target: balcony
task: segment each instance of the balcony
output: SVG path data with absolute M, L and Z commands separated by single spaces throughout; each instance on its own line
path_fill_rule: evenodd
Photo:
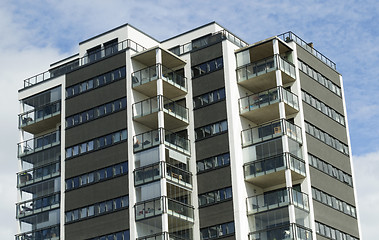
M 164 111 L 164 119 L 165 125 L 171 127 L 168 129 L 174 129 L 188 125 L 188 109 L 185 107 L 161 95 L 156 96 L 133 104 L 133 119 L 151 128 L 158 128 L 158 116 L 157 111 Z
M 18 158 L 22 157 L 41 151 L 45 149 L 51 148 L 60 144 L 60 131 L 58 130 L 53 132 L 52 132 L 45 135 L 41 136 L 22 142 L 18 144 Z
M 247 96 L 239 99 L 240 115 L 241 115 L 258 124 L 260 124 L 272 120 L 280 118 L 279 109 L 279 102 L 284 102 L 286 116 L 288 116 L 298 112 L 299 110 L 298 101 L 298 97 L 294 94 L 287 90 L 281 87 L 277 87 L 269 90 Z
M 283 226 L 280 226 L 265 230 L 256 232 L 253 232 L 249 234 L 249 240 L 260 240 L 264 239 L 271 240 L 275 239 L 276 240 L 312 240 L 312 232 L 308 229 L 301 227 L 296 224 L 287 224 Z
M 33 184 L 38 182 L 56 177 L 60 175 L 60 162 L 57 162 L 50 164 L 36 168 L 34 168 L 30 170 L 21 172 L 17 174 L 17 186 L 18 188 Z
M 177 72 L 166 67 L 161 64 L 157 64 L 132 73 L 132 88 L 148 96 L 157 96 L 157 85 L 155 80 L 159 79 L 163 79 L 163 90 L 164 96 L 170 98 L 174 98 L 183 95 L 187 93 L 187 78 L 183 76 Z
M 37 108 L 26 112 L 19 115 L 19 128 L 30 133 L 35 134 L 40 133 L 38 132 L 43 132 L 52 128 L 55 128 L 56 124 L 60 122 L 61 106 L 61 101 L 59 100 L 52 103 Z
M 247 163 L 244 166 L 244 173 L 245 181 L 249 182 L 260 187 L 264 188 L 277 185 L 285 182 L 285 170 L 290 168 L 291 172 L 291 176 L 293 181 L 305 178 L 306 177 L 305 166 L 305 162 L 299 158 L 289 153 L 284 153 L 280 155 L 277 155 Z
M 290 138 L 296 141 L 301 144 L 302 142 L 301 128 L 295 125 L 284 119 L 268 123 L 244 130 L 241 132 L 242 138 L 242 146 L 245 147 L 259 143 L 268 140 L 282 136 L 286 135 Z
M 19 234 L 15 236 L 15 240 L 39 240 L 43 239 L 53 240 L 59 240 L 60 238 L 60 225 L 58 224 L 59 225 L 52 226 L 42 229 L 31 231 Z
M 54 193 L 54 194 L 34 199 L 33 199 L 16 204 L 16 215 L 17 219 L 29 216 L 35 214 L 51 210 L 57 208 L 59 208 L 60 204 L 60 193 Z
M 135 217 L 137 221 L 148 218 L 158 216 L 164 213 L 168 213 L 169 217 L 174 217 L 180 220 L 193 223 L 194 221 L 194 208 L 191 206 L 169 198 L 164 196 L 163 197 L 157 198 L 139 203 L 135 204 Z
M 176 234 L 171 234 L 167 232 L 160 232 L 162 233 L 158 233 L 142 237 L 137 238 L 137 240 L 190 240 L 187 238 L 183 238 L 176 236 L 174 235 Z
M 160 127 L 159 129 L 153 130 L 143 133 L 137 135 L 133 137 L 134 146 L 134 152 L 136 152 L 151 148 L 163 143 L 168 147 L 182 153 L 189 155 L 190 153 L 190 143 L 188 139 L 182 136 L 164 129 Z
M 271 210 L 292 204 L 299 208 L 304 210 L 309 211 L 309 199 L 307 194 L 303 193 L 291 188 L 286 189 L 282 189 L 255 196 L 249 197 L 247 199 L 247 211 L 248 215 L 253 214 L 264 211 Z
M 276 87 L 276 79 L 275 70 L 281 70 L 282 75 L 282 79 L 283 85 L 292 82 L 296 80 L 295 70 L 295 66 L 291 63 L 284 59 L 278 55 L 274 55 L 273 57 L 265 58 L 265 59 L 250 63 L 246 65 L 240 67 L 236 69 L 237 75 L 237 80 L 240 85 L 254 92 L 261 91 L 272 88 Z

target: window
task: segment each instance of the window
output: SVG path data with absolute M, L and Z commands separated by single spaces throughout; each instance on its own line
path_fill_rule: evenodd
M 319 222 L 315 222 L 316 226 L 316 233 L 329 239 L 331 239 L 336 240 L 334 239 L 341 240 L 358 240 L 358 238 L 356 238 L 348 234 L 342 232 L 338 230 Z
M 84 219 L 90 217 L 99 215 L 103 215 L 103 214 L 120 210 L 129 206 L 128 201 L 128 196 L 124 196 L 122 197 L 98 203 L 92 205 L 69 211 L 68 210 L 65 214 L 66 223 L 67 223 Z M 116 203 L 120 201 L 124 201 L 125 203 L 120 207 L 122 208 L 114 208 L 112 207 L 116 205 Z
M 112 82 L 125 78 L 126 74 L 126 69 L 125 67 L 121 67 L 112 71 L 96 77 L 77 84 L 66 88 L 66 98 L 74 97 L 75 96 L 96 88 L 101 87 Z
M 321 84 L 322 85 L 327 88 L 334 93 L 340 97 L 341 97 L 341 88 L 335 84 L 330 80 L 316 71 L 300 60 L 298 60 L 299 65 L 299 69 L 309 76 L 310 77 Z
M 225 89 L 223 88 L 221 89 L 215 90 L 193 98 L 194 104 L 194 109 L 202 107 L 216 102 L 221 101 L 225 99 Z
M 67 159 L 96 150 L 102 148 L 108 147 L 116 144 L 120 142 L 119 140 L 116 140 L 119 135 L 121 136 L 121 141 L 123 141 L 127 139 L 127 129 L 106 135 L 90 141 L 66 148 L 66 159 Z
M 201 140 L 208 137 L 223 133 L 227 131 L 227 121 L 225 120 L 223 121 L 208 125 L 195 129 L 196 140 Z
M 229 223 L 225 223 L 217 225 L 204 228 L 200 229 L 200 239 L 214 239 L 220 237 L 226 236 L 234 234 L 235 231 L 234 222 L 227 222 Z
M 223 68 L 223 58 L 221 57 L 216 59 L 215 59 L 198 65 L 193 67 L 192 68 L 192 76 L 193 78 L 201 76 Z
M 225 153 L 220 155 L 219 155 L 208 158 L 197 162 L 197 172 L 199 173 L 210 170 L 215 169 L 222 167 L 227 166 L 230 164 L 230 157 L 229 153 Z
M 130 234 L 129 230 L 124 230 L 124 231 L 113 233 L 98 237 L 92 238 L 89 240 L 130 240 Z
M 232 197 L 232 188 L 230 187 L 226 188 L 225 188 L 202 194 L 201 193 L 198 197 L 199 201 L 199 207 L 209 205 L 231 199 Z
M 66 190 L 70 190 L 85 186 L 92 183 L 110 179 L 114 177 L 117 177 L 128 173 L 128 162 L 123 162 L 109 167 L 100 169 L 89 173 L 84 174 L 80 176 L 72 178 L 66 180 Z

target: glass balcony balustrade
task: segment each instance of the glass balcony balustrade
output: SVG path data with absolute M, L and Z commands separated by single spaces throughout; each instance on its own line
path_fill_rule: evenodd
M 238 82 L 242 82 L 255 77 L 271 72 L 276 70 L 280 70 L 285 73 L 289 76 L 294 79 L 296 79 L 295 70 L 295 66 L 291 63 L 284 59 L 278 55 L 274 55 L 273 57 L 270 57 L 256 62 L 250 63 L 244 66 L 239 67 L 236 71 L 237 73 L 237 80 Z
M 187 91 L 187 78 L 170 69 L 160 64 L 156 64 L 156 65 L 145 68 L 132 73 L 132 87 L 134 88 L 141 85 L 145 84 L 158 79 L 159 78 L 161 78 L 166 82 L 184 91 Z
M 27 140 L 18 144 L 18 157 L 22 157 L 42 150 L 50 148 L 59 144 L 60 144 L 60 130 L 59 130 L 31 139 Z
M 166 163 L 166 178 L 170 181 L 189 188 L 192 188 L 192 173 L 190 172 L 175 166 L 170 164 Z
M 282 120 L 272 122 L 247 129 L 242 131 L 241 136 L 242 134 L 242 143 L 243 147 L 252 145 L 271 139 L 285 135 L 301 144 L 302 142 L 301 128 L 295 125 L 284 119 L 280 119 Z
M 249 234 L 249 240 L 312 240 L 312 232 L 308 229 L 299 226 L 295 224 L 288 224 L 290 225 L 280 226 L 270 229 L 257 232 L 253 232 Z
M 153 97 L 133 104 L 133 118 L 135 119 L 143 117 L 159 111 L 162 110 L 166 113 L 176 118 L 186 122 L 188 123 L 188 108 L 185 107 L 161 95 L 156 96 L 158 97 Z
M 16 204 L 16 218 L 20 218 L 28 216 L 42 212 L 57 208 L 60 206 L 60 193 L 54 193 L 54 194 L 26 201 Z
M 299 111 L 298 101 L 298 97 L 294 94 L 287 90 L 281 87 L 278 87 L 265 91 L 250 95 L 239 99 L 240 114 L 257 109 L 270 105 L 280 102 L 283 102 L 295 109 Z
M 135 204 L 135 216 L 136 220 L 139 220 L 147 218 L 161 215 L 163 213 L 167 213 L 171 216 L 179 218 L 186 221 L 193 222 L 194 218 L 194 208 L 191 206 L 169 198 L 164 196 L 162 197 L 153 199 L 139 203 Z
M 249 197 L 247 199 L 247 210 L 248 214 L 252 214 L 260 212 L 274 209 L 289 205 L 291 204 L 295 206 L 304 210 L 309 211 L 309 199 L 307 194 L 298 191 L 292 188 L 282 189 L 255 196 Z
M 277 172 L 282 171 L 286 169 L 290 169 L 295 172 L 303 176 L 306 176 L 305 167 L 305 162 L 299 158 L 289 153 L 284 153 L 280 155 L 277 155 L 262 159 L 259 159 L 245 164 L 244 167 L 245 180 Z
M 60 162 L 56 162 L 46 165 L 42 166 L 18 173 L 17 176 L 17 188 L 21 187 L 36 183 L 41 181 L 56 177 L 60 175 Z
M 23 113 L 19 115 L 19 128 L 23 128 L 24 127 L 32 124 L 52 117 L 60 114 L 61 112 L 61 101 L 59 100 L 52 103 L 34 109 Z
M 24 88 L 30 87 L 34 85 L 45 81 L 64 74 L 68 72 L 72 71 L 80 67 L 100 60 L 104 58 L 112 55 L 123 50 L 130 49 L 135 50 L 133 51 L 139 52 L 147 49 L 132 40 L 128 39 L 123 41 L 91 53 L 88 55 L 81 58 L 77 59 L 73 62 L 68 63 L 61 66 L 56 70 L 47 71 L 37 75 L 24 80 Z
M 50 240 L 59 240 L 60 238 L 60 226 L 58 225 L 54 225 L 56 226 L 51 226 L 46 228 L 33 231 L 31 231 L 19 234 L 15 236 L 15 240 L 39 240 L 43 239 Z
M 134 146 L 134 152 L 136 152 L 156 146 L 162 143 L 171 148 L 178 151 L 186 154 L 190 154 L 190 144 L 189 139 L 182 137 L 182 136 L 162 128 L 156 129 L 158 130 L 153 130 L 143 133 L 137 135 L 133 137 Z
M 163 233 L 159 233 L 142 237 L 137 238 L 137 240 L 190 240 L 187 238 L 182 238 L 174 235 L 167 232 L 161 232 Z

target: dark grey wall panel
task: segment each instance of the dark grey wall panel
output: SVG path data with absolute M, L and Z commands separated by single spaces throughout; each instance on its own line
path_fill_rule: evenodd
M 203 76 L 192 79 L 192 88 L 193 96 L 198 96 L 211 91 L 222 88 L 225 86 L 224 76 L 224 72 L 223 69 L 221 69 L 214 72 L 207 74 Z
M 89 122 L 83 124 L 66 130 L 66 147 L 72 146 L 86 141 L 118 131 L 126 128 L 127 124 L 126 114 L 126 110 L 124 110 Z
M 303 103 L 303 108 L 304 112 L 305 120 L 306 121 L 316 126 L 325 132 L 336 138 L 347 145 L 348 141 L 347 139 L 346 128 L 342 125 L 338 123 L 321 112 L 304 102 Z
M 126 96 L 126 83 L 125 79 L 121 79 L 108 85 L 98 88 L 74 97 L 70 98 L 66 100 L 66 117 L 73 115 L 92 108 L 103 104 Z
M 226 202 L 225 202 L 206 207 L 203 207 L 199 209 L 200 228 L 202 228 L 224 223 L 234 221 L 233 206 L 233 201 L 228 201 Z
M 353 188 L 333 178 L 322 172 L 311 167 L 310 166 L 311 185 L 314 187 L 340 199 L 351 205 L 355 206 L 354 193 L 354 192 Z
M 194 66 L 222 56 L 222 42 L 219 43 L 214 45 L 212 45 L 210 46 L 197 51 L 192 52 L 191 55 L 191 66 Z
M 228 152 L 229 150 L 229 146 L 228 135 L 229 134 L 226 133 L 222 134 L 199 141 L 196 142 L 196 159 L 198 160 L 207 158 L 213 156 L 218 155 L 221 153 Z
M 201 194 L 219 189 L 227 187 L 229 187 L 232 185 L 231 180 L 230 166 L 226 167 L 225 167 L 217 169 L 204 173 L 198 174 L 197 177 L 198 190 L 198 194 Z
M 194 111 L 194 127 L 196 128 L 204 126 L 212 123 L 221 121 L 227 119 L 226 106 L 225 101 L 223 101 L 204 107 L 203 107 Z
M 307 75 L 300 71 L 299 70 L 301 88 L 318 99 L 334 109 L 338 112 L 343 115 L 345 115 L 344 111 L 343 106 L 342 98 L 341 98 L 337 95 Z
M 351 168 L 350 161 L 349 157 L 343 154 L 310 135 L 306 133 L 306 136 L 308 152 L 331 164 L 347 173 L 351 174 Z
M 73 158 L 69 160 L 66 160 L 65 165 L 66 173 L 65 171 L 66 179 L 73 177 L 102 168 L 115 164 L 122 162 L 127 161 L 128 152 L 127 151 L 127 142 L 125 142 L 97 151 L 96 151 L 77 157 Z
M 297 45 L 297 50 L 298 58 L 305 62 L 314 69 L 319 72 L 339 86 L 340 86 L 339 77 L 339 73 L 334 70 L 325 64 L 313 55 L 301 47 Z
M 315 220 L 332 227 L 349 234 L 354 236 L 358 236 L 359 234 L 358 229 L 358 225 L 356 219 L 347 215 L 316 201 L 313 201 L 315 213 Z
M 123 175 L 123 176 L 115 178 L 84 187 L 66 192 L 65 197 L 65 211 L 68 211 L 94 204 L 100 202 L 119 197 L 124 196 L 129 194 L 128 187 L 128 175 Z
M 89 79 L 97 76 L 126 65 L 126 57 L 125 52 L 123 52 L 95 63 L 87 65 L 84 67 L 72 72 L 67 74 L 66 77 L 66 87 L 68 87 Z
M 99 236 L 105 235 L 109 233 L 117 232 L 129 229 L 129 209 L 93 218 L 75 223 L 67 224 L 65 226 L 65 239 L 80 240 L 88 239 Z

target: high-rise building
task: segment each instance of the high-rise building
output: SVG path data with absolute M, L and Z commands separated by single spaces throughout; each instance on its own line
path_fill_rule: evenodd
M 163 41 L 159 41 L 128 24 L 119 27 L 79 43 L 79 53 L 50 65 L 48 71 L 25 80 L 23 88 L 19 90 L 20 111 L 19 118 L 20 140 L 18 147 L 19 171 L 17 175 L 18 201 L 15 208 L 20 230 L 15 239 L 116 240 L 134 239 L 143 240 L 228 239 L 271 240 L 294 239 L 298 240 L 323 239 L 354 240 L 360 238 L 345 101 L 341 76 L 334 63 L 291 31 L 252 44 L 248 44 L 218 24 L 213 22 Z

